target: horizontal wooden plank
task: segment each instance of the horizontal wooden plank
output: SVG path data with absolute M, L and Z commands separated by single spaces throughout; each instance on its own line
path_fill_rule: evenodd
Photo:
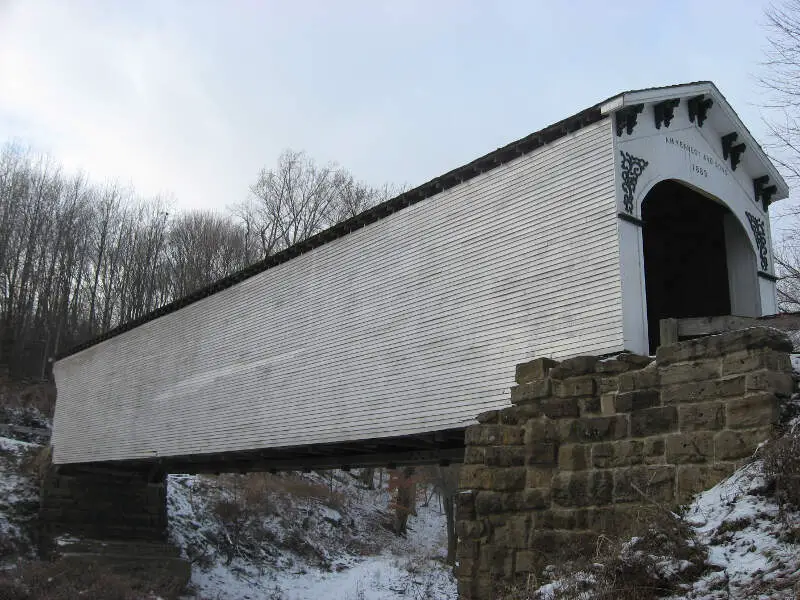
M 57 463 L 187 455 L 409 435 L 461 427 L 485 410 L 507 405 L 516 363 L 536 357 L 608 352 L 622 349 L 618 240 L 611 131 L 607 120 L 498 168 L 188 306 L 57 362 L 55 370 L 59 393 L 54 440 Z

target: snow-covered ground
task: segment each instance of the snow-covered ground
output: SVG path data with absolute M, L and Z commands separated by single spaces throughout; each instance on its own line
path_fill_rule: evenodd
M 40 446 L 0 436 L 0 567 L 6 562 L 13 562 L 20 553 L 27 558 L 32 556 L 32 543 L 25 527 L 35 515 L 38 507 L 38 487 L 32 477 L 26 474 L 22 468 L 25 460 L 39 450 Z
M 764 480 L 760 460 L 741 468 L 731 477 L 698 496 L 685 516 L 696 532 L 699 541 L 707 546 L 709 571 L 680 597 L 707 600 L 719 598 L 766 599 L 794 599 L 800 583 L 800 547 L 797 540 L 788 539 L 786 533 L 793 527 L 800 527 L 800 515 L 780 511 L 773 499 L 763 494 Z
M 235 556 L 228 565 L 227 557 L 215 550 L 219 536 L 212 507 L 215 492 L 209 489 L 215 481 L 193 476 L 171 476 L 169 483 L 169 515 L 172 538 L 190 557 L 204 547 L 205 560 L 199 560 L 193 565 L 192 582 L 197 598 L 222 598 L 284 600 L 453 600 L 457 597 L 455 578 L 443 559 L 446 553 L 445 519 L 435 498 L 426 506 L 418 505 L 418 515 L 409 517 L 408 537 L 397 537 L 383 526 L 388 520 L 388 491 L 358 489 L 350 476 L 340 472 L 327 482 L 335 487 L 336 497 L 347 506 L 331 507 L 321 498 L 275 497 L 276 513 L 264 518 L 265 541 L 263 555 L 255 561 L 249 556 Z M 322 485 L 325 481 L 320 474 L 299 475 L 313 484 Z

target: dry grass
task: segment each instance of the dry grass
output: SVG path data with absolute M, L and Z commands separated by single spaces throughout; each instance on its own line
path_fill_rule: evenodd
M 773 490 L 774 496 L 779 505 L 784 508 L 800 509 L 800 425 L 792 431 L 788 431 L 782 436 L 772 440 L 760 449 L 760 455 L 763 461 L 765 475 L 769 489 Z
M 705 567 L 706 552 L 696 541 L 690 527 L 677 515 L 655 504 L 642 508 L 637 517 L 612 536 L 599 535 L 593 557 L 559 561 L 545 570 L 546 580 L 559 582 L 552 600 L 653 600 L 679 591 L 681 584 L 693 581 Z M 532 578 L 522 584 L 511 588 L 502 596 L 503 600 L 539 600 L 536 591 L 544 582 Z
M 0 571 L 0 600 L 108 600 L 142 600 L 160 597 L 166 600 L 178 599 L 184 591 L 181 585 L 168 578 L 134 577 L 116 573 L 104 565 L 90 561 L 70 562 L 64 560 L 53 562 L 33 562 L 21 563 L 14 571 Z
M 337 510 L 344 508 L 346 501 L 345 495 L 327 485 L 314 482 L 292 473 L 271 474 L 267 473 L 249 473 L 244 475 L 228 474 L 213 477 L 223 487 L 236 492 L 245 504 L 255 506 L 265 502 L 273 503 L 281 496 L 290 496 L 296 499 L 312 499 Z

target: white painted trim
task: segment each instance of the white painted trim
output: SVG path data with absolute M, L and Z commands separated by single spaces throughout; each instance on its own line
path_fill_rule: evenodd
M 753 151 L 773 183 L 777 186 L 778 190 L 773 201 L 789 198 L 789 186 L 762 148 L 752 135 L 733 108 L 718 89 L 711 81 L 696 84 L 627 92 L 614 97 L 605 102 L 601 106 L 601 114 L 609 114 L 627 106 L 642 104 L 651 104 L 673 98 L 679 98 L 683 99 L 701 94 L 705 94 L 711 96 L 716 106 L 722 110 L 727 120 L 732 123 L 731 130 L 738 132 L 745 139 L 741 140 L 746 144 L 748 151 Z

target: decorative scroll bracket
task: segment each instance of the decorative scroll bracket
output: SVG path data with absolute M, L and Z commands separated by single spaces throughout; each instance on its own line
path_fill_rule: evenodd
M 713 100 L 710 98 L 705 98 L 704 95 L 700 95 L 690 98 L 687 102 L 688 113 L 690 122 L 696 123 L 701 129 L 707 117 L 708 111 L 713 105 Z
M 635 189 L 639 178 L 649 164 L 646 160 L 634 156 L 627 152 L 620 150 L 621 158 L 621 172 L 623 196 L 623 205 L 626 212 L 633 215 Z
M 748 212 L 745 212 L 755 239 L 759 254 L 761 270 L 767 272 L 769 266 L 768 249 L 765 225 L 763 220 Z
M 656 129 L 660 129 L 662 124 L 668 128 L 674 116 L 674 109 L 680 104 L 680 99 L 669 99 L 654 105 L 654 117 Z
M 634 129 L 637 124 L 638 116 L 643 110 L 644 106 L 643 104 L 638 104 L 625 107 L 619 110 L 615 115 L 616 121 L 616 133 L 618 137 L 621 136 L 624 130 L 629 135 L 633 133 Z
M 777 185 L 767 185 L 769 182 L 769 175 L 765 175 L 754 179 L 753 178 L 754 198 L 756 202 L 761 201 L 765 212 L 767 211 L 770 204 L 772 196 L 777 192 Z
M 738 133 L 733 132 L 726 135 L 722 136 L 721 141 L 722 144 L 723 158 L 726 159 L 730 158 L 731 169 L 735 171 L 738 164 L 739 164 L 741 156 L 746 151 L 746 145 L 742 143 L 734 145 L 734 143 L 738 138 Z

